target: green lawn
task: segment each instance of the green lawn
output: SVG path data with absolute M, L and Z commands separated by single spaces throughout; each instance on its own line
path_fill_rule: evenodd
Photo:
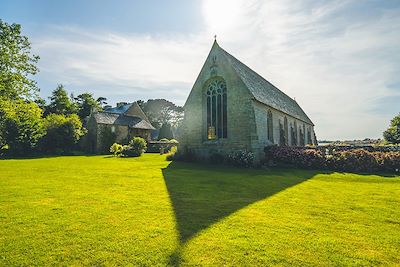
M 195 164 L 167 162 L 162 155 L 146 154 L 140 158 L 121 159 L 104 156 L 78 156 L 35 159 L 0 160 L 0 266 L 36 265 L 41 266 L 58 265 L 91 266 L 130 265 L 138 266 L 193 265 L 219 266 L 224 265 L 293 265 L 297 266 L 314 265 L 400 265 L 400 177 L 392 177 L 297 170 L 250 170 Z

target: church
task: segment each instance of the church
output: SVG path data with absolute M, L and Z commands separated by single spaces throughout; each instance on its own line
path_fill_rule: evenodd
M 288 146 L 295 146 L 316 145 L 316 137 L 314 131 L 314 124 L 295 100 L 291 98 L 265 79 L 220 47 L 215 40 L 207 58 L 193 86 L 184 106 L 184 117 L 182 133 L 179 139 L 181 149 L 189 149 L 197 155 L 205 158 L 214 153 L 226 154 L 239 150 L 245 150 L 253 152 L 257 160 L 264 158 L 264 147 L 273 145 Z

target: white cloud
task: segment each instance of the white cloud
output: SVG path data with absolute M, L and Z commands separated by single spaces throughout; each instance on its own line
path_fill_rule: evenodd
M 124 95 L 129 100 L 164 97 L 183 104 L 212 44 L 212 35 L 217 33 L 219 44 L 298 101 L 315 123 L 318 137 L 331 139 L 379 137 L 393 115 L 394 107 L 384 107 L 381 98 L 396 97 L 400 99 L 398 88 L 392 88 L 387 84 L 399 84 L 400 58 L 400 9 L 379 9 L 374 16 L 361 16 L 357 12 L 362 6 L 359 1 L 335 1 L 307 0 L 301 1 L 277 0 L 267 1 L 247 0 L 206 0 L 204 4 L 205 27 L 203 32 L 191 34 L 132 35 L 92 32 L 74 28 L 57 28 L 57 32 L 63 34 L 37 38 L 34 45 L 42 59 L 40 65 L 43 77 L 56 83 L 61 82 L 78 88 L 90 90 L 115 100 L 123 100 Z

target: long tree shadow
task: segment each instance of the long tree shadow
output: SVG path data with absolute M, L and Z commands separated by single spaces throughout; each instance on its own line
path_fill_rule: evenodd
M 275 170 L 271 171 L 242 169 L 220 166 L 172 162 L 168 167 L 162 170 L 165 181 L 174 210 L 181 243 L 183 244 L 200 231 L 206 228 L 238 210 L 255 202 L 273 195 L 285 189 L 301 183 L 319 173 L 315 171 L 285 170 Z

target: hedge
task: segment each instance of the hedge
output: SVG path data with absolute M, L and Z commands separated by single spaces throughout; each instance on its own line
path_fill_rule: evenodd
M 266 162 L 281 165 L 291 166 L 300 168 L 323 169 L 337 171 L 360 172 L 373 172 L 378 171 L 398 173 L 400 169 L 400 152 L 372 152 L 362 149 L 355 149 L 342 151 L 330 150 L 325 150 L 309 148 L 300 148 L 286 147 L 270 146 L 265 148 L 266 158 Z

